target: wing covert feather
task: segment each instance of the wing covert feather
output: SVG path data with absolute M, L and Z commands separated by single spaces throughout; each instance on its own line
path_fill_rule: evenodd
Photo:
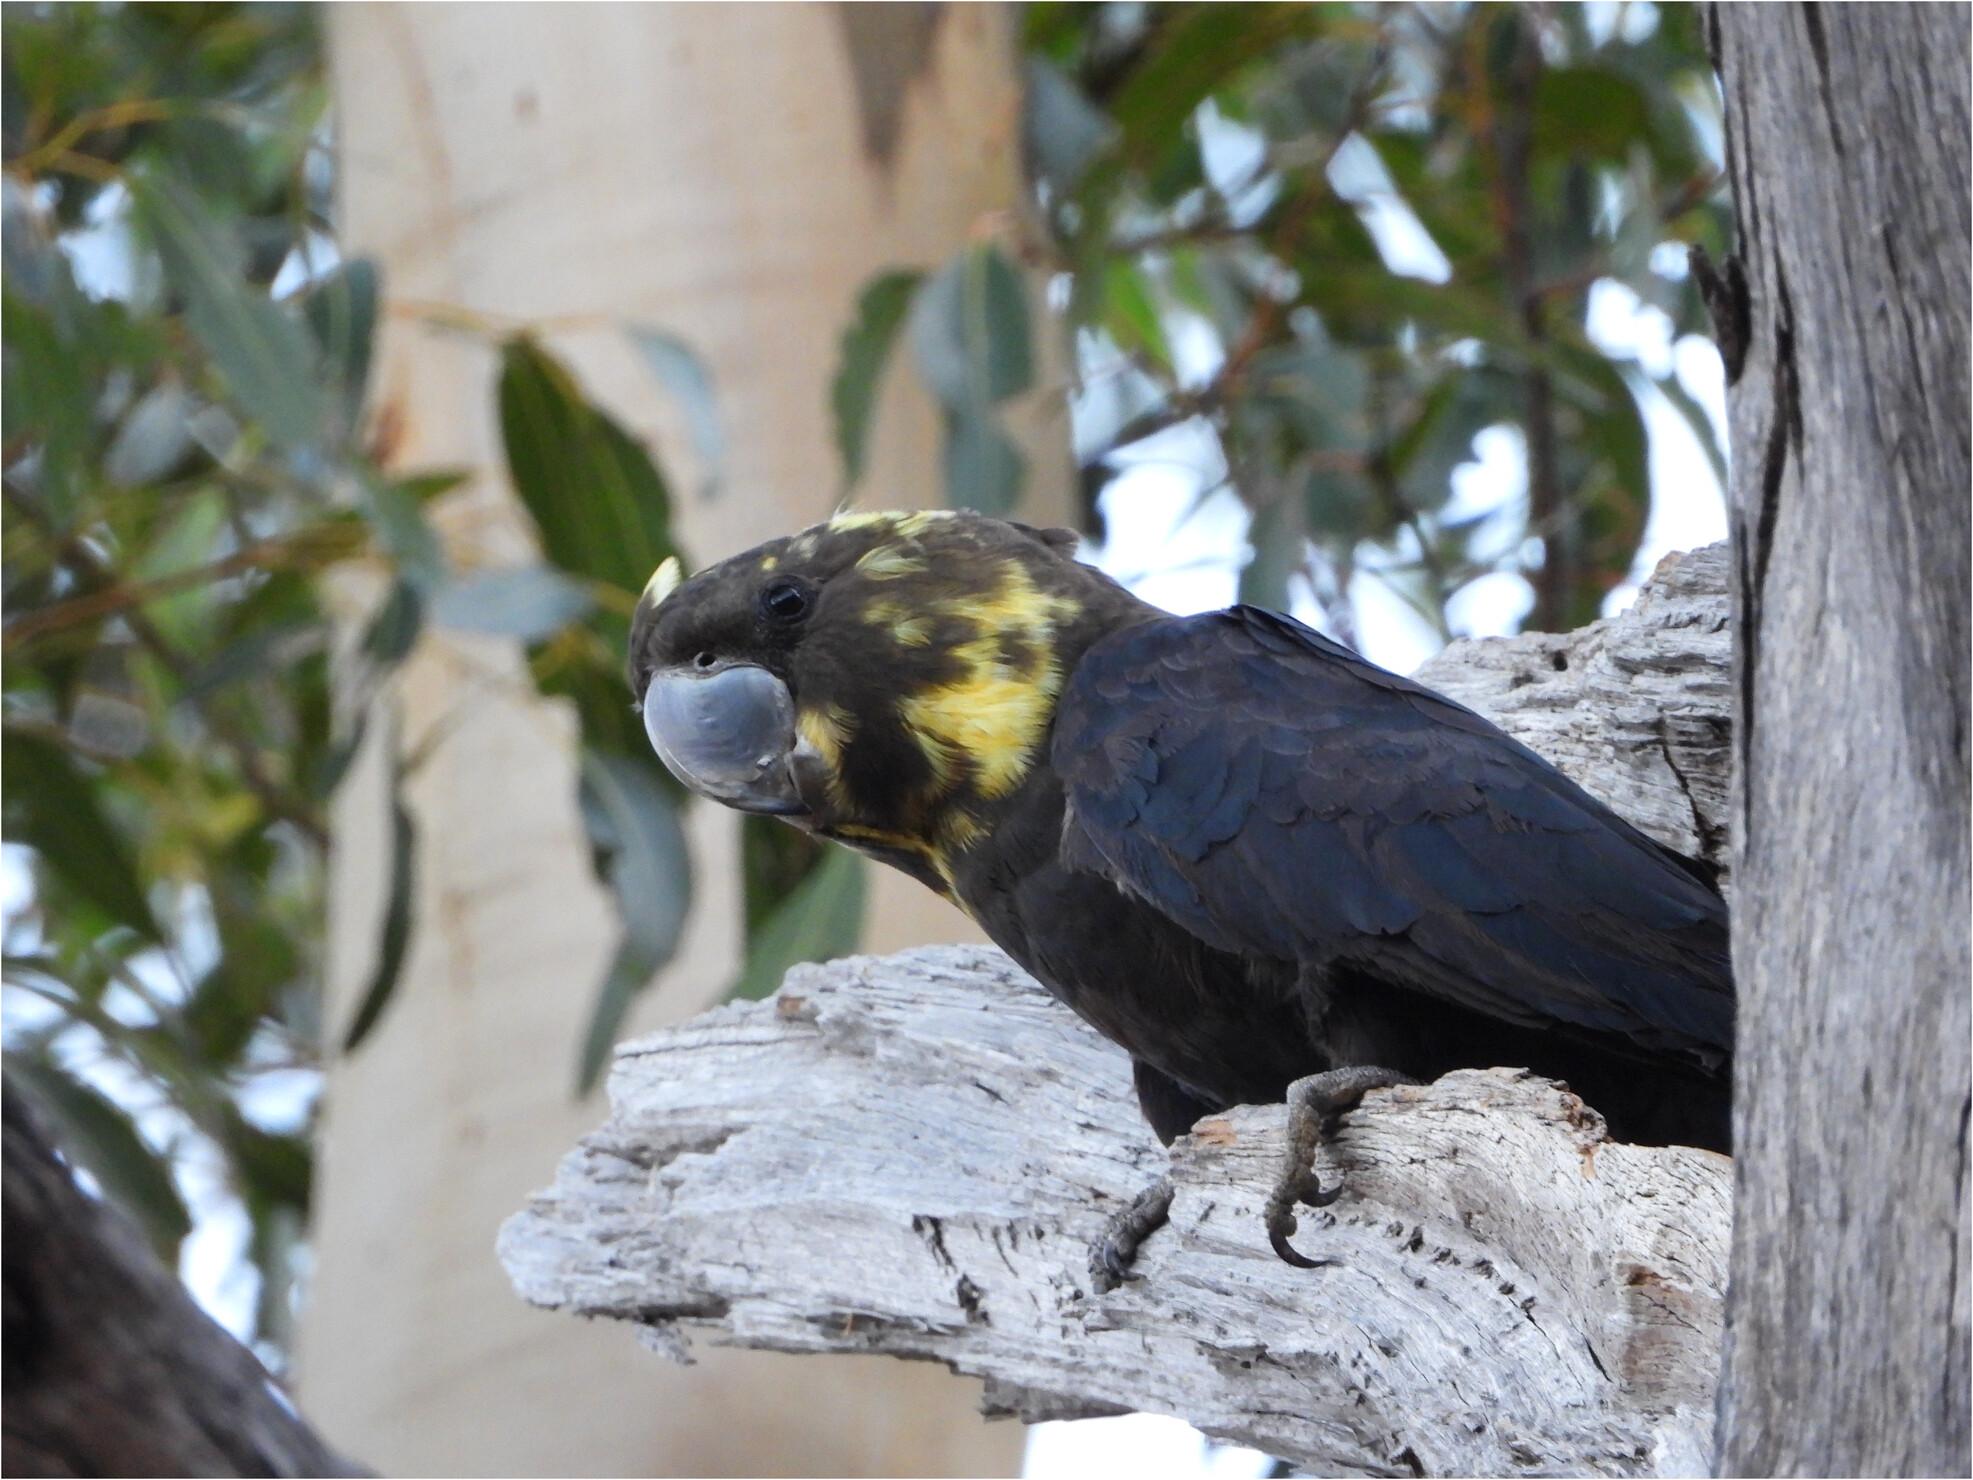
M 1518 1024 L 1625 1035 L 1643 1048 L 1716 1064 L 1731 1050 L 1733 1005 L 1722 902 L 1687 866 L 1480 716 L 1277 614 L 1242 607 L 1195 617 L 1154 620 L 1103 638 L 1077 664 L 1060 704 L 1051 755 L 1065 786 L 1064 863 L 1105 875 L 1217 949 L 1305 964 L 1349 963 L 1408 987 Z

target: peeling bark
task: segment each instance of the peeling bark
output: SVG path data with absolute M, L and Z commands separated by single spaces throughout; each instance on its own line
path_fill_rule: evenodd
M 1126 1056 L 1075 1019 L 997 951 L 937 948 L 796 969 L 773 1002 L 730 1005 L 618 1050 L 610 1120 L 565 1159 L 554 1186 L 503 1228 L 499 1253 L 517 1289 L 533 1303 L 635 1323 L 654 1348 L 683 1358 L 693 1329 L 724 1342 L 791 1352 L 871 1352 L 938 1361 L 986 1379 L 990 1408 L 1030 1420 L 1138 1410 L 1168 1413 L 1327 1473 L 1699 1473 L 1709 1458 L 1730 1215 L 1731 1162 L 1706 1151 L 1611 1144 L 1594 1112 L 1560 1086 L 1508 1069 L 1452 1073 L 1433 1085 L 1372 1092 L 1323 1153 L 1319 1173 L 1346 1186 L 1337 1205 L 1304 1218 L 1298 1245 L 1325 1265 L 1297 1272 L 1268 1250 L 1259 1213 L 1281 1156 L 1282 1107 L 1243 1107 L 1204 1121 L 1172 1148 L 1173 1217 L 1140 1252 L 1141 1280 L 1107 1296 L 1091 1289 L 1086 1255 L 1109 1215 L 1169 1164 L 1137 1113 Z M 1665 842 L 1719 858 L 1730 754 L 1725 551 L 1720 547 L 1668 558 L 1631 611 L 1573 634 L 1459 643 L 1421 676 L 1499 721 Z

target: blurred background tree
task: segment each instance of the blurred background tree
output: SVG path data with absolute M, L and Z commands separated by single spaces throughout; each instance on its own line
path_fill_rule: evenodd
M 1396 594 L 1440 640 L 1476 623 L 1577 626 L 1636 574 L 1651 509 L 1651 413 L 1670 407 L 1717 465 L 1714 426 L 1674 367 L 1593 332 L 1598 301 L 1663 312 L 1664 340 L 1706 333 L 1681 244 L 1724 244 L 1717 94 L 1688 8 L 1638 3 L 1540 6 L 1034 4 L 1017 13 L 906 6 L 729 13 L 718 33 L 672 18 L 478 12 L 411 26 L 369 9 L 341 19 L 339 78 L 328 71 L 321 11 L 292 5 L 9 6 L 4 15 L 6 1067 L 40 1094 L 80 1162 L 279 1369 L 307 1256 L 321 1076 L 434 980 L 405 963 L 430 932 L 447 837 L 419 777 L 464 765 L 489 684 L 552 697 L 575 722 L 564 809 L 611 908 L 567 917 L 597 948 L 537 1009 L 566 1028 L 543 1079 L 561 1099 L 593 1082 L 638 993 L 669 960 L 758 994 L 793 960 L 845 952 L 859 937 L 889 945 L 960 929 L 790 834 L 683 813 L 620 691 L 624 623 L 646 574 L 683 542 L 709 559 L 835 504 L 940 502 L 1081 522 L 1099 559 L 1136 518 L 1133 476 L 1165 463 L 1244 524 L 1237 590 L 1371 646 L 1369 585 Z M 589 59 L 731 36 L 764 95 L 827 98 L 825 132 L 844 186 L 788 144 L 577 196 L 501 157 L 554 129 L 584 181 L 631 178 L 643 115 L 574 87 Z M 348 191 L 361 169 L 428 190 L 431 148 L 457 177 L 528 182 L 527 223 L 474 239 L 519 255 L 493 268 L 388 233 L 374 201 L 352 243 Z M 458 65 L 426 68 L 430 118 L 390 113 L 347 155 L 331 98 L 450 46 Z M 330 837 L 375 898 L 358 945 L 324 943 Z M 399 673 L 436 633 L 494 677 L 426 703 Z M 734 248 L 781 229 L 818 265 L 756 284 L 725 271 Z M 855 197 L 847 217 L 768 220 L 781 167 Z M 756 109 L 707 91 L 706 113 L 662 125 L 722 142 L 760 131 Z M 661 261 L 557 299 L 600 237 Z M 346 826 L 359 751 L 378 777 L 376 828 Z M 389 383 L 385 328 L 423 344 L 416 379 Z M 352 1102 L 431 1047 L 369 1060 Z M 722 188 L 766 224 L 706 229 Z M 1157 566 L 1180 571 L 1201 556 L 1181 524 Z M 828 56 L 837 72 L 776 74 L 781 59 Z M 1061 496 L 1072 446 L 1081 496 Z

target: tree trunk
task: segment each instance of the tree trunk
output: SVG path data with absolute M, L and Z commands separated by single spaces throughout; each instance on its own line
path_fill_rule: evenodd
M 13 1476 L 135 1475 L 314 1476 L 365 1474 L 329 1449 L 281 1396 L 261 1362 L 198 1307 L 173 1272 L 162 1265 L 124 1214 L 78 1189 L 69 1166 L 55 1156 L 33 1111 L 11 1084 L 0 1089 L 4 1110 L 4 1322 L 5 1412 L 0 1467 Z
M 989 7 L 469 5 L 336 7 L 327 12 L 339 124 L 343 250 L 380 260 L 390 307 L 378 372 L 380 426 L 393 429 L 399 466 L 464 465 L 480 475 L 438 515 L 453 558 L 492 566 L 529 558 L 529 532 L 500 476 L 490 344 L 434 320 L 459 309 L 500 331 L 537 328 L 598 398 L 663 451 L 682 542 L 702 562 L 827 515 L 842 494 L 827 402 L 840 337 L 866 278 L 892 265 L 936 265 L 1019 199 L 1016 68 L 1007 10 Z M 1008 1473 L 1019 1464 L 1019 1434 L 975 1419 L 976 1388 L 935 1369 L 856 1361 L 804 1365 L 796 1381 L 773 1356 L 718 1352 L 693 1373 L 652 1367 L 615 1331 L 547 1320 L 514 1301 L 491 1254 L 497 1224 L 595 1112 L 572 1099 L 576 1047 L 616 926 L 589 869 L 566 713 L 535 700 L 514 645 L 436 633 L 413 655 L 397 688 L 407 751 L 439 738 L 409 787 L 421 834 L 418 925 L 401 990 L 374 1037 L 330 1072 L 310 1302 L 297 1364 L 306 1403 L 332 1433 L 395 1473 Z M 701 1008 L 736 971 L 739 942 L 737 820 L 723 808 L 690 811 L 697 899 L 681 953 L 634 1017 L 642 1028 Z M 331 913 L 331 1023 L 343 1024 L 369 970 L 388 819 L 374 750 L 339 802 Z M 683 338 L 710 366 L 727 452 L 721 491 L 703 498 L 684 423 L 623 331 L 644 324 Z M 874 431 L 867 487 L 887 503 L 935 501 L 939 420 L 907 372 L 889 376 Z M 870 940 L 885 947 L 972 934 L 959 915 L 902 878 L 874 890 Z
M 1719 1474 L 1967 1474 L 1969 1466 L 1968 1199 L 1968 11 L 1959 5 L 1719 5 L 1709 22 L 1727 101 L 1729 161 L 1741 233 L 1740 261 L 1711 285 L 1730 373 L 1738 708 L 1734 953 L 1740 998 L 1736 1093 L 1736 1221 L 1718 1460 Z

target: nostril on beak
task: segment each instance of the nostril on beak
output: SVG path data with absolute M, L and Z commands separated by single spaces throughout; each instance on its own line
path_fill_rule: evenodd
M 715 666 L 717 661 L 715 655 L 709 651 L 702 651 L 696 655 L 694 662 L 695 667 L 702 671 L 709 670 Z

